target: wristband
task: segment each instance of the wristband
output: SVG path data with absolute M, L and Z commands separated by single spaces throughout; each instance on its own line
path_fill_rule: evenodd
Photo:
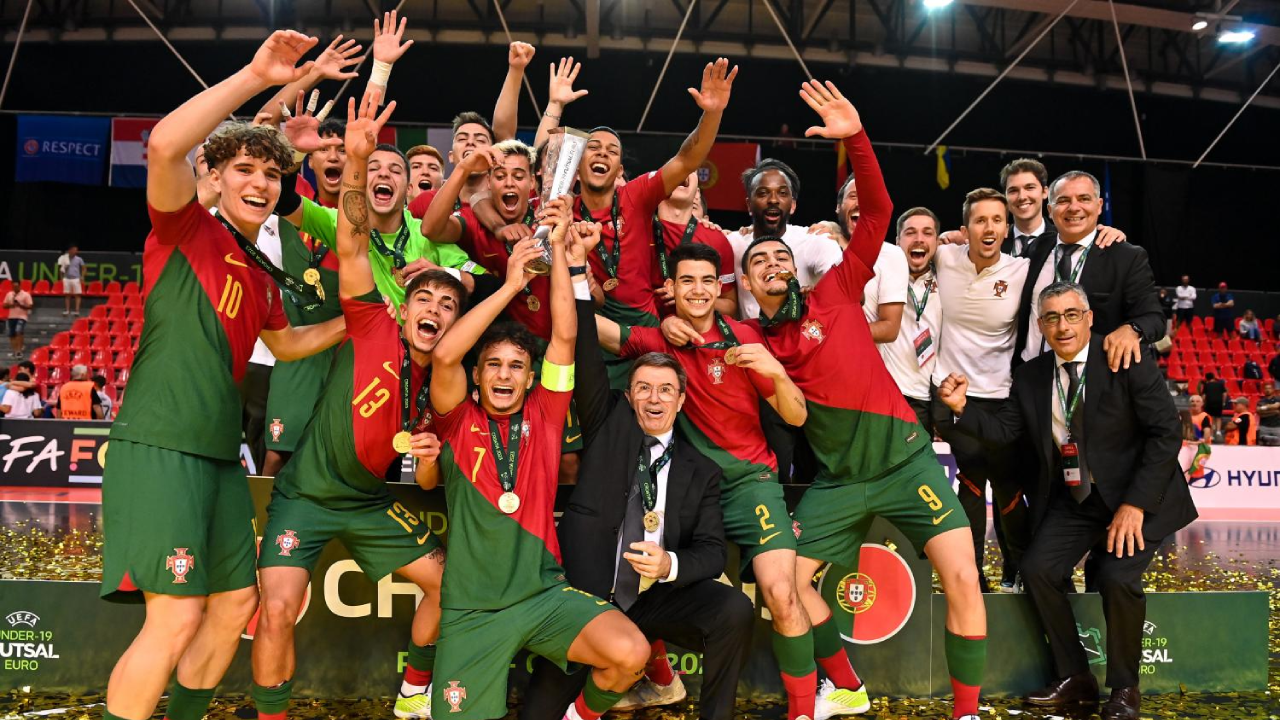
M 564 365 L 558 365 L 544 359 L 542 367 L 541 384 L 547 389 L 554 392 L 571 392 L 574 388 L 574 364 Z
M 392 64 L 383 62 L 375 59 L 373 65 L 369 82 L 370 85 L 376 85 L 385 89 L 388 85 L 389 77 L 392 68 Z
M 452 276 L 456 279 L 461 280 L 461 273 L 458 269 L 452 268 L 448 268 L 442 267 L 440 269 Z
M 586 266 L 571 266 L 569 269 L 569 274 L 571 277 L 585 275 L 587 271 Z

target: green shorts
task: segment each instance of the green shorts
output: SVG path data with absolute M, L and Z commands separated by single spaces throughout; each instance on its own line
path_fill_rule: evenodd
M 926 543 L 934 537 L 950 530 L 969 527 L 967 518 L 932 450 L 921 450 L 916 456 L 878 480 L 858 483 L 836 481 L 820 473 L 797 506 L 794 515 L 799 528 L 798 552 L 800 556 L 856 567 L 862 543 L 875 516 L 881 516 L 900 530 L 922 555 Z
M 294 452 L 313 413 L 322 391 L 336 353 L 336 347 L 327 349 L 311 356 L 294 361 L 276 363 L 272 372 L 265 416 L 265 446 L 269 450 L 280 452 Z
M 368 578 L 374 582 L 430 553 L 441 546 L 439 538 L 428 530 L 417 515 L 389 496 L 386 504 L 367 508 L 334 510 L 308 498 L 288 498 L 274 490 L 267 508 L 267 519 L 258 560 L 258 567 L 301 567 L 311 572 L 326 544 L 335 537 L 340 540 Z
M 546 658 L 567 672 L 569 668 L 568 650 L 585 626 L 599 615 L 617 608 L 608 602 L 568 585 L 559 585 L 500 610 L 471 610 L 443 609 L 433 677 L 432 715 L 453 720 L 490 720 L 507 714 L 507 683 L 510 664 L 521 648 Z
M 755 582 L 751 563 L 756 556 L 768 551 L 782 549 L 797 550 L 797 544 L 793 522 L 786 506 L 783 489 L 775 473 L 770 472 L 762 478 L 736 481 L 732 486 L 722 485 L 721 504 L 726 538 L 740 547 L 740 576 L 744 582 Z
M 104 539 L 102 597 L 117 602 L 141 602 L 143 591 L 165 595 L 200 596 L 246 588 L 256 585 L 254 509 L 244 468 L 239 462 L 218 460 L 118 439 L 109 441 L 103 478 L 102 505 Z

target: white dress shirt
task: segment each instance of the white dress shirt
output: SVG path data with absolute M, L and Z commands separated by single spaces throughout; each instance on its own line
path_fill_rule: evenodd
M 969 380 L 968 396 L 989 399 L 1008 398 L 1012 380 L 1011 364 L 1016 340 L 1018 314 L 1030 260 L 999 253 L 994 264 L 979 272 L 968 254 L 968 247 L 963 245 L 941 245 L 935 255 L 938 290 L 944 316 L 936 363 L 933 372 L 934 384 L 939 386 L 950 373 L 964 374 Z
M 667 482 L 672 462 L 667 462 L 658 472 L 656 483 L 657 491 L 654 509 L 659 518 L 659 525 L 653 533 L 645 529 L 644 540 L 665 548 L 663 537 L 665 526 L 665 507 L 667 495 Z M 670 430 L 657 437 L 658 444 L 650 448 L 650 464 L 658 459 L 669 444 L 673 441 L 674 431 Z M 671 565 L 669 575 L 658 582 L 674 582 L 678 574 L 678 560 L 675 552 L 668 552 Z M 618 563 L 622 562 L 622 529 L 620 528 L 616 544 L 615 561 L 615 578 L 617 577 Z M 627 552 L 633 552 L 628 547 Z
M 1056 376 L 1051 382 L 1052 433 L 1055 442 L 1059 447 L 1065 443 L 1068 433 L 1063 405 L 1058 395 L 1057 385 L 1060 380 L 1063 394 L 1069 393 L 1070 387 L 1070 378 L 1064 364 L 1067 360 L 1058 355 L 1055 359 L 1055 368 Z M 1076 366 L 1079 381 L 1084 382 L 1085 370 L 1089 349 L 1087 343 L 1075 357 L 1069 360 L 1080 363 Z M 1087 392 L 1087 388 L 1080 388 L 1081 400 L 1074 413 L 1082 413 Z M 1069 404 L 1071 397 L 1065 398 Z
M 1014 256 L 1020 256 L 1026 251 L 1027 247 L 1032 240 L 1045 233 L 1047 225 L 1042 213 L 1040 220 L 1039 225 L 1029 233 L 1024 233 L 1017 229 L 1016 225 L 1011 229 L 1014 237 Z
M 904 396 L 923 401 L 929 401 L 931 379 L 937 360 L 937 353 L 943 322 L 942 302 L 936 289 L 936 282 L 933 272 L 927 271 L 918 278 L 909 281 L 909 286 L 914 293 L 917 301 L 926 303 L 923 312 L 917 319 L 917 311 L 910 299 L 905 304 L 899 333 L 896 341 L 877 345 L 884 364 Z M 921 366 L 916 351 L 916 341 L 927 328 L 933 345 L 925 356 L 933 355 Z
M 1197 297 L 1197 292 L 1195 287 L 1189 285 L 1185 286 L 1180 285 L 1175 288 L 1175 293 L 1176 299 L 1174 305 L 1175 309 L 1191 309 Z
M 1059 253 L 1058 246 L 1064 245 L 1059 234 L 1055 247 L 1048 255 L 1034 283 L 1031 298 L 1032 304 L 1026 343 L 1022 355 L 1022 360 L 1027 361 L 1037 356 L 1045 349 L 1043 337 L 1036 320 L 1040 315 L 1039 295 L 1044 288 L 1054 282 L 1056 263 Z M 1072 259 L 1073 269 L 1078 265 L 1079 269 L 1075 282 L 1079 283 L 1083 273 L 1088 254 L 1097 234 L 1097 229 L 1075 244 L 1082 249 L 1074 254 Z
M 825 234 L 811 234 L 805 226 L 787 225 L 782 237 L 784 241 L 791 249 L 796 270 L 796 278 L 802 287 L 810 287 L 816 284 L 828 269 L 839 263 L 844 255 L 838 243 Z M 743 254 L 754 238 L 750 228 L 746 234 L 735 231 L 726 235 L 734 254 L 734 267 L 738 274 L 737 282 L 738 292 L 738 319 L 748 320 L 758 318 L 761 309 L 747 288 L 745 274 L 741 271 Z

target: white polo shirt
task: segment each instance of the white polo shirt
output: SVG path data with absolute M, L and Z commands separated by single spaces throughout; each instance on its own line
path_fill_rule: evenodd
M 838 244 L 825 234 L 809 234 L 807 227 L 788 224 L 783 235 L 783 240 L 791 249 L 796 269 L 796 277 L 802 287 L 810 287 L 816 284 L 826 271 L 841 261 L 844 253 Z M 745 320 L 758 318 L 760 307 L 746 286 L 745 273 L 741 272 L 742 256 L 754 238 L 750 227 L 746 234 L 735 231 L 726 235 L 734 254 L 734 267 L 738 275 L 738 318 Z
M 1022 360 L 1027 361 L 1037 356 L 1046 349 L 1041 331 L 1036 320 L 1039 316 L 1039 295 L 1042 290 L 1054 281 L 1056 263 L 1060 253 L 1059 246 L 1064 245 L 1059 234 L 1054 248 L 1047 257 L 1033 286 L 1031 298 L 1031 312 L 1026 343 L 1022 355 Z M 1079 267 L 1075 282 L 1079 283 L 1092 246 L 1096 238 L 1097 229 L 1075 244 L 1082 250 L 1076 250 L 1072 258 L 1073 268 Z
M 863 308 L 868 324 L 879 320 L 878 308 L 880 304 L 905 303 L 909 300 L 907 288 L 910 275 L 905 253 L 896 245 L 881 243 L 880 251 L 873 267 L 875 275 L 864 287 Z
M 978 273 L 968 254 L 968 245 L 941 245 L 935 256 L 935 265 L 945 321 L 942 326 L 937 362 L 932 375 L 937 385 L 952 372 L 967 375 L 969 383 L 968 396 L 991 399 L 1008 398 L 1011 381 L 1011 364 L 1016 338 L 1018 311 L 1030 260 L 999 253 L 995 264 Z
M 931 378 L 936 365 L 941 331 L 943 324 L 943 304 L 938 294 L 936 279 L 932 271 L 927 271 L 914 280 L 908 275 L 909 287 L 915 298 L 914 303 L 909 295 L 905 305 L 899 334 L 895 342 L 877 345 L 885 365 L 904 396 L 925 401 L 929 400 Z M 919 355 L 916 351 L 918 341 L 923 345 L 926 329 L 932 346 Z M 928 359 L 923 363 L 919 363 L 922 357 Z

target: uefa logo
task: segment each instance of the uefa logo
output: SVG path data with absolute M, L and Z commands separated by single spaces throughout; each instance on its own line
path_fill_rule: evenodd
M 39 141 L 33 138 L 27 138 L 23 144 L 23 150 L 26 155 L 31 156 L 38 155 L 40 146 Z

